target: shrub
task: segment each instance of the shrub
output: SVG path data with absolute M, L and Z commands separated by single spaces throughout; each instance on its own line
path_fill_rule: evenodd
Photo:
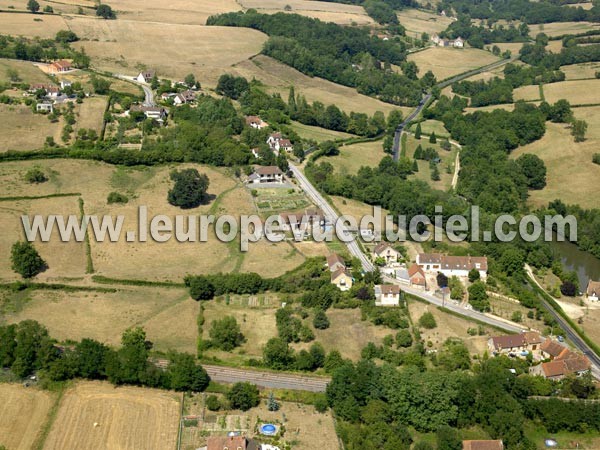
M 436 328 L 437 324 L 433 315 L 431 312 L 425 312 L 420 318 L 418 322 L 420 327 L 427 329 L 431 329 Z
M 218 397 L 214 395 L 211 395 L 207 397 L 206 403 L 206 407 L 211 411 L 218 411 L 221 407 L 221 403 L 218 398 Z
M 123 203 L 128 203 L 128 198 L 126 195 L 118 193 L 119 192 L 110 192 L 107 198 L 107 203 L 109 204 L 118 203 L 125 204 Z
M 320 310 L 317 310 L 313 319 L 313 326 L 317 329 L 325 329 L 329 328 L 330 324 L 330 322 L 325 312 L 325 311 L 318 309 Z
M 233 316 L 226 316 L 219 320 L 216 320 L 212 322 L 209 334 L 213 346 L 225 351 L 230 351 L 243 343 L 245 339 L 236 320 Z
M 25 175 L 25 180 L 30 183 L 42 183 L 48 181 L 48 177 L 46 175 L 40 168 L 36 167 L 35 167 L 28 170 Z
M 328 405 L 326 397 L 324 395 L 320 395 L 315 399 L 314 404 L 315 410 L 320 413 L 324 413 L 328 410 Z

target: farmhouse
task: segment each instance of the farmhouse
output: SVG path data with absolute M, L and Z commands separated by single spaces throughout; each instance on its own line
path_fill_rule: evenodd
M 352 287 L 353 283 L 353 279 L 349 271 L 345 268 L 341 268 L 331 273 L 331 283 L 335 285 L 339 290 L 343 291 L 347 291 Z
M 268 127 L 269 125 L 267 122 L 263 121 L 260 117 L 256 116 L 246 116 L 245 121 L 246 121 L 246 125 L 250 126 L 252 128 L 258 129 L 262 129 Z
M 543 376 L 550 379 L 559 380 L 569 375 L 573 374 L 577 376 L 581 375 L 589 371 L 591 367 L 590 361 L 583 355 L 576 353 L 552 340 L 548 339 L 540 346 L 542 359 L 550 359 L 550 362 L 545 362 L 530 369 L 531 374 Z
M 589 280 L 588 285 L 586 291 L 586 295 L 589 300 L 594 301 L 598 301 L 600 297 L 600 281 L 595 281 Z
M 459 37 L 454 40 L 443 39 L 436 34 L 435 34 L 431 37 L 431 41 L 436 45 L 441 47 L 445 47 L 464 48 L 464 40 L 460 37 Z
M 31 93 L 35 93 L 40 90 L 41 90 L 45 91 L 45 95 L 52 97 L 57 97 L 60 93 L 60 88 L 57 86 L 53 84 L 32 84 L 34 85 L 30 85 L 29 92 Z
M 491 337 L 488 341 L 488 347 L 491 353 L 495 356 L 503 354 L 504 355 L 524 357 L 531 352 L 539 352 L 544 341 L 540 334 L 536 332 L 524 332 L 517 335 L 507 335 Z
M 144 71 L 139 73 L 135 79 L 137 81 L 141 83 L 148 83 L 154 78 L 156 74 L 155 71 Z
M 392 284 L 384 284 L 382 285 L 375 285 L 374 289 L 375 293 L 375 306 L 399 306 L 400 298 L 400 290 L 399 286 Z
M 557 342 L 550 339 L 548 339 L 541 345 L 540 349 L 542 358 L 551 360 L 555 359 L 559 359 L 562 355 L 566 355 L 566 352 L 568 352 L 568 349 Z
M 504 446 L 502 440 L 463 440 L 462 443 L 462 450 L 504 450 Z
M 177 105 L 188 103 L 194 101 L 196 97 L 196 93 L 195 92 L 190 90 L 187 90 L 182 92 L 175 95 L 174 98 L 173 102 L 176 106 Z
M 454 276 L 460 276 L 467 277 L 470 270 L 475 269 L 479 272 L 481 278 L 486 278 L 488 265 L 486 257 L 456 256 L 449 256 L 436 253 L 426 254 L 428 253 L 422 253 L 417 255 L 417 259 L 416 263 L 425 271 L 440 272 L 449 277 Z
M 379 258 L 383 258 L 387 264 L 397 262 L 401 254 L 396 250 L 387 242 L 381 242 L 374 248 L 373 253 L 373 258 L 375 259 Z
M 261 450 L 261 445 L 253 439 L 249 439 L 244 436 L 238 436 L 216 437 L 217 436 L 208 438 L 206 450 Z
M 167 110 L 162 107 L 155 107 L 140 105 L 132 105 L 130 108 L 130 112 L 140 112 L 144 113 L 145 117 L 153 119 L 160 123 L 162 123 L 167 117 Z
M 418 264 L 414 264 L 409 268 L 408 273 L 411 286 L 412 285 L 420 286 L 422 287 L 426 287 L 426 279 L 425 274 Z
M 36 111 L 38 112 L 51 113 L 53 112 L 53 103 L 50 101 L 44 101 L 36 104 Z
M 278 152 L 282 150 L 287 152 L 289 153 L 293 151 L 293 146 L 290 140 L 288 139 L 281 139 L 275 144 L 275 148 Z
M 404 267 L 394 270 L 394 275 L 397 280 L 404 284 L 410 285 L 411 284 L 410 280 L 410 276 L 408 270 Z
M 337 253 L 333 253 L 327 256 L 327 263 L 328 267 L 331 272 L 334 272 L 340 269 L 346 269 L 346 266 L 344 261 Z
M 254 173 L 250 175 L 248 179 L 249 183 L 257 184 L 264 183 L 277 183 L 281 184 L 284 183 L 284 175 L 282 171 L 276 166 L 260 166 L 255 169 Z
M 70 61 L 64 60 L 58 60 L 49 64 L 48 69 L 48 73 L 53 74 L 63 73 L 72 70 L 72 66 Z

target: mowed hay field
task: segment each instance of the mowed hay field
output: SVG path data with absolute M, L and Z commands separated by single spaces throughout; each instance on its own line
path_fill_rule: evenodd
M 93 382 L 80 382 L 64 394 L 55 420 L 43 448 L 47 450 L 93 450 L 97 449 L 114 450 L 161 449 L 176 448 L 179 422 L 180 395 L 170 392 L 133 387 L 122 387 L 116 388 L 107 383 Z
M 416 33 L 418 38 L 424 32 L 431 35 L 445 30 L 452 22 L 451 18 L 416 9 L 405 9 L 397 13 L 400 24 L 406 28 L 407 34 Z
M 32 448 L 45 422 L 54 401 L 54 395 L 47 391 L 43 391 L 32 387 L 26 388 L 19 384 L 12 384 L 0 383 L 0 442 L 10 450 L 28 450 Z
M 96 292 L 80 291 L 68 292 L 48 290 L 33 290 L 19 296 L 9 293 L 4 299 L 4 319 L 9 323 L 17 323 L 24 320 L 35 320 L 47 327 L 51 335 L 60 341 L 73 340 L 78 341 L 84 338 L 91 338 L 115 346 L 120 345 L 122 333 L 128 328 L 141 325 L 146 331 L 148 340 L 154 343 L 154 348 L 160 351 L 176 350 L 194 353 L 196 348 L 197 329 L 196 320 L 200 305 L 191 299 L 186 289 L 181 288 L 119 287 L 117 292 Z
M 2 30 L 2 34 L 8 35 L 30 37 L 51 38 L 53 39 L 58 31 L 68 29 L 64 18 L 57 15 L 22 14 L 8 13 L 0 13 L 0 30 Z
M 51 82 L 51 78 L 45 74 L 31 62 L 27 61 L 14 60 L 10 59 L 0 59 L 0 82 L 7 82 L 11 81 L 8 75 L 8 70 L 14 70 L 18 73 L 19 79 L 23 82 L 32 84 L 37 83 L 47 83 Z
M 249 79 L 255 78 L 265 84 L 270 92 L 279 92 L 286 100 L 290 86 L 294 86 L 296 94 L 301 94 L 310 102 L 319 101 L 327 105 L 334 104 L 347 113 L 354 111 L 366 113 L 370 115 L 377 111 L 382 111 L 387 115 L 391 110 L 401 109 L 406 117 L 412 108 L 399 108 L 395 106 L 364 95 L 358 94 L 355 89 L 337 84 L 317 77 L 309 77 L 292 68 L 264 55 L 260 55 L 235 65 L 231 72 Z
M 598 207 L 598 199 L 600 195 L 600 166 L 592 163 L 593 154 L 598 152 L 600 140 L 600 107 L 574 108 L 575 118 L 586 120 L 589 126 L 586 141 L 579 143 L 575 143 L 568 125 L 562 124 L 547 123 L 545 136 L 540 140 L 519 148 L 510 155 L 515 158 L 524 153 L 532 153 L 544 160 L 547 168 L 547 186 L 541 190 L 529 191 L 529 202 L 536 206 L 547 206 L 548 202 L 558 198 L 567 203 L 578 204 L 585 208 Z
M 76 123 L 74 127 L 75 132 L 80 129 L 93 129 L 99 134 L 101 131 L 103 123 L 104 113 L 106 109 L 108 100 L 106 97 L 91 97 L 86 99 L 80 104 L 76 104 L 75 110 L 76 112 Z
M 54 214 L 67 216 L 72 215 L 79 216 L 77 197 L 69 197 L 29 200 L 7 201 L 0 202 L 0 225 L 3 231 L 0 235 L 0 280 L 16 280 L 20 278 L 11 268 L 10 255 L 11 247 L 16 241 L 25 239 L 21 219 L 22 215 L 32 216 L 39 214 L 45 218 L 49 215 Z M 80 277 L 85 275 L 86 266 L 85 243 L 73 240 L 66 242 L 61 241 L 58 231 L 54 230 L 50 237 L 50 242 L 41 242 L 39 237 L 34 244 L 40 255 L 48 265 L 48 269 L 38 275 L 37 279 L 48 281 L 62 277 Z
M 471 48 L 457 49 L 451 48 L 433 47 L 426 50 L 414 53 L 408 56 L 408 61 L 414 61 L 419 68 L 419 73 L 422 75 L 431 70 L 439 81 L 464 72 L 498 61 L 498 58 L 489 52 L 483 50 Z
M 530 31 L 530 35 L 534 36 L 542 32 L 550 37 L 568 34 L 577 34 L 598 29 L 598 25 L 591 22 L 553 22 L 555 23 L 537 24 L 529 24 Z
M 339 148 L 341 154 L 331 157 L 321 159 L 330 163 L 335 167 L 336 172 L 344 174 L 356 174 L 362 166 L 376 167 L 385 155 L 383 148 L 383 144 L 382 140 L 346 145 Z
M 120 19 L 177 24 L 187 24 L 204 25 L 209 16 L 242 9 L 238 3 L 234 0 L 174 0 L 167 2 L 155 2 L 145 3 L 141 9 L 140 4 L 134 0 L 116 0 L 111 3 L 111 7 L 118 12 Z
M 528 101 L 541 100 L 540 95 L 540 85 L 528 85 L 517 88 L 513 90 L 513 98 L 515 101 L 520 100 Z M 545 93 L 546 85 L 543 88 Z
M 560 70 L 564 72 L 567 80 L 574 80 L 591 78 L 595 78 L 596 72 L 600 71 L 600 62 L 591 62 L 589 63 L 585 63 L 562 66 L 561 65 Z
M 43 114 L 37 114 L 32 111 L 30 107 L 21 104 L 17 105 L 12 105 L 0 104 L 0 122 L 2 125 L 0 128 L 0 152 L 11 150 L 34 150 L 43 147 L 45 141 L 47 136 L 52 136 L 56 142 L 61 142 L 62 119 L 55 123 L 50 122 L 47 116 Z
M 546 101 L 552 104 L 561 99 L 567 99 L 571 105 L 600 104 L 600 80 L 577 80 L 546 84 L 543 88 Z
M 256 211 L 249 191 L 227 174 L 227 170 L 191 164 L 155 167 L 124 168 L 91 161 L 56 159 L 31 162 L 9 162 L 0 164 L 0 187 L 5 196 L 40 196 L 58 193 L 79 193 L 83 199 L 86 214 L 99 216 L 108 215 L 116 221 L 116 215 L 125 216 L 119 242 L 109 242 L 108 235 L 102 243 L 91 237 L 91 253 L 96 273 L 115 278 L 180 281 L 188 273 L 210 273 L 237 270 L 252 270 L 269 277 L 279 275 L 301 263 L 305 259 L 285 242 L 274 244 L 260 242 L 246 254 L 239 251 L 239 241 L 228 243 L 220 242 L 209 228 L 208 242 L 178 242 L 174 236 L 167 242 L 155 242 L 149 233 L 146 242 L 126 242 L 126 231 L 139 231 L 138 214 L 140 206 L 146 206 L 148 213 L 148 225 L 154 215 L 167 215 L 174 225 L 176 215 L 195 216 L 202 214 L 231 214 L 237 217 L 241 214 L 252 214 Z M 12 202 L 0 202 L 0 219 L 6 231 L 0 241 L 3 263 L 0 275 L 11 279 L 16 276 L 11 270 L 7 255 L 12 244 L 22 236 L 19 218 L 21 214 L 79 214 L 76 196 L 72 197 Z M 167 201 L 168 192 L 172 185 L 169 175 L 174 168 L 180 170 L 192 166 L 208 176 L 210 184 L 208 189 L 209 201 L 196 208 L 185 210 L 170 205 Z M 37 277 L 43 278 L 62 276 L 82 276 L 86 270 L 84 244 L 72 242 L 64 244 L 53 237 L 48 244 L 40 244 L 40 252 L 49 264 L 49 270 Z M 23 181 L 24 172 L 36 165 L 49 175 L 50 181 L 38 185 L 32 185 Z M 128 195 L 129 203 L 107 205 L 107 195 L 113 191 Z M 282 257 L 282 264 L 272 265 L 273 254 Z
M 270 14 L 281 12 L 288 12 L 318 19 L 327 22 L 332 22 L 344 25 L 370 25 L 375 22 L 368 16 L 362 6 L 320 1 L 304 0 L 240 0 L 240 4 L 246 9 L 256 9 L 260 12 Z M 288 5 L 291 9 L 288 11 L 284 10 Z
M 181 79 L 187 74 L 193 72 L 204 85 L 206 77 L 215 85 L 218 77 L 227 67 L 244 60 L 260 52 L 267 36 L 260 32 L 246 28 L 214 27 L 163 23 L 159 25 L 155 23 L 121 19 L 109 21 L 100 21 L 89 18 L 73 18 L 69 23 L 69 28 L 82 38 L 86 39 L 73 44 L 78 48 L 83 48 L 92 59 L 92 65 L 96 68 L 112 72 L 133 74 L 137 72 L 140 65 L 156 70 L 159 77 Z
M 322 128 L 315 126 L 306 125 L 298 122 L 292 121 L 290 126 L 301 138 L 306 139 L 311 139 L 320 142 L 328 140 L 332 140 L 349 138 L 355 136 L 348 133 L 335 131 Z

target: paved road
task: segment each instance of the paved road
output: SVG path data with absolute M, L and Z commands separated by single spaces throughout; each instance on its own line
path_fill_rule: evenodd
M 315 392 L 324 392 L 328 383 L 329 383 L 331 378 L 289 374 L 283 373 L 275 373 L 250 369 L 243 369 L 209 365 L 202 365 L 213 381 L 225 383 L 248 382 L 263 388 L 297 390 Z
M 334 225 L 340 217 L 335 210 L 323 197 L 320 193 L 310 182 L 302 172 L 294 165 L 290 162 L 289 166 L 295 177 L 298 181 L 301 187 L 305 192 L 324 213 Z M 364 271 L 373 271 L 374 267 L 370 260 L 362 251 L 356 239 L 353 239 L 346 244 L 350 253 L 361 261 L 361 264 Z M 350 234 L 344 226 L 342 231 L 345 235 L 350 236 Z
M 393 146 L 393 157 L 394 161 L 398 161 L 400 152 L 400 146 L 401 136 L 405 128 L 422 110 L 431 97 L 431 94 L 427 94 L 422 100 L 417 107 L 397 128 L 395 132 Z M 508 59 L 504 59 L 493 63 L 456 76 L 448 80 L 438 83 L 436 87 L 443 88 L 454 83 L 486 71 L 493 70 L 516 60 L 519 58 L 515 56 Z
M 473 319 L 504 330 L 510 332 L 521 332 L 524 327 L 518 324 L 500 318 L 495 316 L 483 313 L 461 306 L 453 301 L 449 300 L 444 301 L 430 293 L 424 292 L 421 290 L 401 283 L 396 279 L 384 276 L 384 281 L 388 283 L 399 285 L 403 291 L 418 297 L 429 302 L 437 306 L 442 306 L 447 309 L 462 316 Z
M 398 162 L 400 151 L 400 145 L 401 137 L 405 127 L 416 117 L 418 116 L 427 103 L 431 97 L 431 94 L 427 94 L 421 101 L 415 110 L 396 128 L 394 136 L 393 149 L 393 160 Z
M 131 82 L 140 86 L 143 90 L 145 95 L 145 99 L 143 103 L 144 106 L 156 106 L 154 99 L 154 95 L 152 90 L 150 86 L 146 83 L 140 83 L 133 77 L 120 74 L 114 74 L 115 77 L 121 79 Z
M 586 356 L 587 356 L 592 364 L 592 374 L 598 379 L 600 379 L 600 358 L 585 342 L 579 335 L 557 311 L 552 306 L 546 299 L 542 298 L 543 305 L 556 320 L 574 346 Z M 545 292 L 545 290 L 537 280 L 534 275 L 530 266 L 526 264 L 525 268 L 528 276 L 537 286 Z

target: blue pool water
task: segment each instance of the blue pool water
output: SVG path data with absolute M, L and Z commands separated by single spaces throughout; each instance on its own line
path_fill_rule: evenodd
M 263 424 L 260 428 L 261 435 L 262 434 L 267 435 L 271 435 L 275 434 L 277 429 L 275 425 L 271 424 Z

